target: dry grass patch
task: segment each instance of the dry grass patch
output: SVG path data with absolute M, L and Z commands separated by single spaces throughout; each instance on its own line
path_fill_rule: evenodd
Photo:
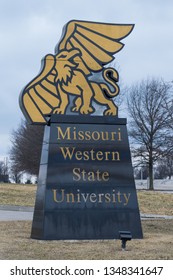
M 173 220 L 161 220 L 157 221 L 143 221 L 142 223 L 144 235 L 144 239 L 138 240 L 134 240 L 127 242 L 127 251 L 121 251 L 121 245 L 120 240 L 72 241 L 43 241 L 30 239 L 31 222 L 0 222 L 1 231 L 0 232 L 0 240 L 1 244 L 0 253 L 0 259 L 39 259 L 43 260 L 46 259 L 59 260 L 70 259 L 68 260 L 77 259 L 81 260 L 86 259 L 93 260 L 120 259 L 173 259 L 173 240 L 172 236 L 173 232 Z
M 137 194 L 138 198 L 139 208 L 141 213 L 150 214 L 169 215 L 173 215 L 173 193 L 164 193 L 156 191 L 138 191 Z
M 35 202 L 36 189 L 36 185 L 32 185 L 26 184 L 28 185 L 23 184 L 17 185 L 19 184 L 0 184 L 0 205 L 9 205 L 28 206 L 34 206 Z

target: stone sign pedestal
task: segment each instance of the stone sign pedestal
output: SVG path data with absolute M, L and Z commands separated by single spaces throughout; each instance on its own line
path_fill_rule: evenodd
M 50 126 L 46 126 L 44 136 L 38 184 L 31 237 L 37 239 L 49 240 L 82 239 L 119 239 L 119 231 L 130 231 L 133 238 L 142 238 L 142 231 L 135 186 L 129 146 L 126 125 L 126 119 L 120 119 L 116 117 L 99 116 L 70 116 L 52 115 L 50 121 Z

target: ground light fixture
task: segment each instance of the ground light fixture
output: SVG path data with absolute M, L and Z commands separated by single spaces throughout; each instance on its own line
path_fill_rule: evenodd
M 121 245 L 122 250 L 125 251 L 126 249 L 126 242 L 131 240 L 132 239 L 132 235 L 130 231 L 119 231 L 119 237 L 122 242 Z

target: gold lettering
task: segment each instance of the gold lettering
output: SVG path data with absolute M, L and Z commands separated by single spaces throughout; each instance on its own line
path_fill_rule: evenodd
M 93 149 L 86 151 L 82 151 L 78 150 L 77 151 L 75 147 L 60 147 L 60 149 L 64 159 L 67 160 L 67 159 L 72 160 L 73 157 L 75 157 L 75 159 L 79 161 L 83 160 L 86 161 L 90 160 L 95 161 L 95 160 L 102 161 L 102 160 L 109 161 L 120 161 L 120 153 L 117 151 L 106 151 L 104 152 L 100 151 L 96 151 Z
M 109 156 L 111 152 L 110 151 L 106 151 L 108 152 L 105 152 L 105 160 L 108 161 L 109 159 L 108 154 Z
M 78 134 L 78 140 L 84 140 L 84 131 L 79 131 Z
M 67 193 L 66 198 L 67 196 L 67 203 L 71 203 L 69 202 L 74 203 L 75 202 L 74 198 L 74 194 L 72 193 Z M 71 199 L 70 200 L 70 198 L 71 198 Z
M 80 130 L 78 131 L 76 127 L 70 127 L 63 128 L 59 126 L 57 126 L 57 139 L 60 140 L 73 140 L 78 141 L 76 140 L 85 141 L 91 141 L 89 140 L 98 141 L 122 141 L 121 129 L 119 128 L 116 129 L 116 131 L 103 131 L 95 130 L 91 132 L 91 131 Z
M 61 200 L 57 200 L 57 190 L 56 189 L 52 189 L 53 195 L 53 199 L 56 203 L 60 203 L 64 201 L 64 189 L 61 189 Z
M 80 168 L 74 168 L 73 171 L 73 180 L 76 181 L 81 181 L 79 180 L 86 181 L 108 181 L 109 179 L 109 173 L 106 171 L 102 173 L 100 170 L 94 171 L 96 172 L 92 171 L 86 172 L 86 170 L 85 169 L 81 170 Z
M 121 130 L 122 129 L 118 128 L 118 141 L 122 141 L 121 134 Z
M 108 132 L 101 131 L 100 134 L 101 132 L 101 140 L 106 141 L 107 140 L 108 142 L 109 139 Z
M 124 206 L 126 206 L 128 204 L 129 200 L 131 194 L 129 192 L 128 195 L 126 193 L 122 194 L 124 195 L 125 201 Z
M 83 152 L 84 160 L 89 160 L 89 151 L 85 151 Z
M 57 139 L 59 140 L 64 139 L 71 140 L 70 135 L 70 133 L 71 127 L 69 127 L 65 130 L 64 134 L 63 132 L 61 128 L 62 127 L 57 127 L 58 131 L 58 135 Z
M 105 201 L 106 203 L 110 203 L 111 202 L 110 193 L 106 193 L 105 196 Z
M 95 176 L 94 172 L 88 172 L 88 181 L 95 181 Z M 83 171 L 85 175 L 87 173 L 83 170 L 82 173 Z M 86 179 L 85 178 L 85 180 L 86 180 Z
M 77 138 L 76 127 L 73 127 L 73 140 L 77 140 Z
M 92 148 L 92 150 L 90 150 L 91 156 L 91 160 L 95 161 L 93 160 L 95 160 L 94 156 L 95 152 Z
M 109 179 L 109 174 L 106 170 L 104 173 L 103 171 L 102 177 L 103 181 L 108 181 Z
M 60 149 L 63 155 L 64 159 L 70 158 L 69 159 L 71 160 L 73 156 L 75 149 L 73 146 L 71 149 L 68 147 L 60 147 Z
M 95 193 L 91 193 L 90 196 L 90 202 L 94 203 L 97 202 L 97 195 Z
M 116 152 L 112 152 L 112 161 L 120 161 L 120 154 L 117 150 Z
M 115 132 L 111 132 L 111 139 L 112 141 L 116 141 L 115 136 L 117 133 Z
M 112 202 L 115 203 L 116 203 L 116 194 L 114 189 L 113 191 L 112 198 Z
M 82 196 L 85 203 L 86 203 L 88 199 L 89 193 L 81 193 L 81 197 Z
M 76 151 L 75 156 L 77 160 L 82 160 L 83 156 L 81 151 Z
M 80 172 L 80 168 L 74 168 L 73 171 L 73 176 L 74 174 L 73 179 L 75 181 L 80 181 L 81 179 Z
M 102 203 L 102 197 L 105 195 L 103 193 L 99 193 L 98 195 L 99 199 L 98 202 L 101 203 Z
M 86 140 L 91 140 L 91 134 L 90 136 L 91 132 L 89 131 L 85 131 L 85 134 Z
M 100 133 L 98 131 L 94 131 L 93 133 L 92 131 L 92 136 L 93 140 L 98 141 L 100 138 Z
M 120 190 L 117 194 L 119 204 L 120 203 L 122 203 L 121 199 L 121 195 Z
M 63 203 L 65 202 L 74 204 L 75 203 L 82 203 L 80 202 L 89 203 L 87 202 L 94 203 L 104 203 L 108 204 L 109 203 L 116 204 L 121 204 L 125 206 L 127 206 L 129 202 L 131 194 L 132 193 L 121 193 L 120 191 L 116 192 L 114 188 L 111 193 L 98 193 L 80 192 L 80 189 L 76 189 L 78 190 L 74 192 L 65 193 L 65 189 L 52 189 L 53 197 L 53 201 L 56 203 Z M 85 179 L 89 181 L 89 178 L 86 172 L 84 172 L 85 174 Z M 94 175 L 95 174 L 92 174 L 90 179 L 95 181 Z M 77 176 L 80 176 L 77 172 Z
M 76 196 L 77 196 L 77 203 L 80 203 L 81 202 L 80 191 L 78 188 L 77 192 L 78 192 Z
M 98 151 L 96 154 L 96 159 L 99 161 L 103 160 L 103 152 L 102 151 Z

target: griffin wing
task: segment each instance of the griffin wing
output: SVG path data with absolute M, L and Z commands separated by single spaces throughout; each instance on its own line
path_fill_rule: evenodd
M 91 72 L 96 72 L 102 70 L 103 66 L 114 60 L 114 56 L 112 56 L 123 48 L 124 44 L 119 42 L 124 38 L 131 32 L 134 26 L 133 24 L 114 24 L 98 23 L 83 21 L 75 21 L 73 20 L 66 24 L 63 31 L 62 39 L 56 47 L 55 52 L 57 53 L 63 50 L 78 49 L 80 50 L 81 56 L 78 56 L 74 61 L 78 63 L 78 67 L 88 76 Z
M 45 115 L 50 114 L 53 108 L 57 106 L 59 102 L 57 90 L 54 83 L 56 72 L 54 69 L 55 61 L 55 57 L 50 54 L 45 56 L 45 57 L 42 61 L 42 68 L 40 74 L 35 77 L 22 91 L 20 95 L 19 103 L 22 110 L 27 119 L 31 123 L 46 123 Z

